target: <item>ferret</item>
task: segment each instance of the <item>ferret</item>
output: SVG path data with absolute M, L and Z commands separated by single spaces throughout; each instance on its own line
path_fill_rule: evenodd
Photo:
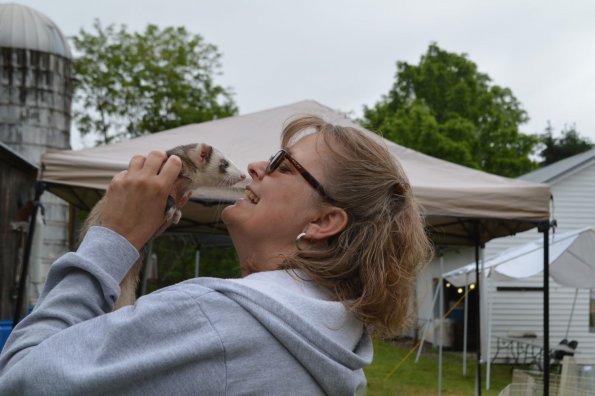
M 177 224 L 181 217 L 181 211 L 176 205 L 184 196 L 191 195 L 191 191 L 199 187 L 216 186 L 230 186 L 246 178 L 246 175 L 242 172 L 218 150 L 205 143 L 197 143 L 178 146 L 166 151 L 167 156 L 176 155 L 182 160 L 182 167 L 180 173 L 168 198 L 164 214 L 165 221 L 163 226 L 155 233 L 151 240 L 159 235 L 172 224 Z M 139 251 L 140 257 L 133 265 L 120 283 L 121 293 L 114 307 L 114 311 L 126 305 L 132 305 L 136 300 L 136 290 L 139 280 L 139 275 L 142 263 L 147 252 L 148 241 Z M 79 236 L 79 244 L 91 226 L 101 225 L 101 213 L 105 200 L 105 196 L 98 201 L 89 214 L 81 229 Z

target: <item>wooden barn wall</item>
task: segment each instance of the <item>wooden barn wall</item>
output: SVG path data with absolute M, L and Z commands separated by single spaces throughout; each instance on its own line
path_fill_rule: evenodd
M 10 159 L 10 155 L 3 151 L 0 155 L 0 189 L 1 193 L 0 206 L 0 320 L 12 319 L 14 303 L 13 296 L 16 292 L 15 285 L 15 274 L 19 263 L 19 259 L 26 240 L 27 226 L 23 224 L 24 233 L 18 230 L 13 229 L 16 224 L 18 212 L 26 203 L 34 198 L 34 188 L 36 177 L 36 168 L 27 166 L 20 166 Z

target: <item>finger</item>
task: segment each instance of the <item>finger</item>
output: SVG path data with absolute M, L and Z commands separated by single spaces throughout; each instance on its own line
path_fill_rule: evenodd
M 114 176 L 115 177 L 122 178 L 120 177 L 125 177 L 127 175 L 128 171 L 129 170 L 123 170 L 121 171 Z
M 162 151 L 152 151 L 147 157 L 143 166 L 143 170 L 151 174 L 155 174 L 159 173 L 159 170 L 162 166 L 167 157 L 166 153 Z
M 135 155 L 130 161 L 129 163 L 128 170 L 133 171 L 139 171 L 143 166 L 145 162 L 145 157 L 141 155 Z
M 127 170 L 123 170 L 115 175 L 114 176 L 112 179 L 113 181 L 117 181 L 123 179 L 126 175 L 128 172 Z
M 167 182 L 169 189 L 173 188 L 174 183 L 180 173 L 182 166 L 182 161 L 178 156 L 172 155 L 167 160 L 159 173 L 160 177 L 164 179 Z

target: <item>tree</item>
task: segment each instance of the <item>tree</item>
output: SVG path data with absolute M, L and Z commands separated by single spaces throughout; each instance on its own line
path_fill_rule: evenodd
M 513 177 L 534 169 L 538 165 L 529 157 L 538 141 L 537 137 L 520 133 L 518 127 L 529 119 L 510 89 L 492 84 L 488 75 L 478 71 L 477 66 L 464 55 L 446 52 L 432 42 L 417 66 L 397 61 L 397 71 L 394 84 L 389 93 L 372 107 L 364 106 L 364 113 L 361 122 L 364 127 L 374 130 L 397 143 L 439 158 L 496 174 Z
M 98 136 L 97 144 L 114 141 L 184 125 L 230 116 L 237 113 L 237 108 L 232 99 L 230 91 L 214 83 L 213 76 L 218 73 L 220 56 L 215 46 L 205 42 L 201 36 L 191 34 L 182 27 L 169 27 L 161 29 L 154 25 L 148 25 L 143 33 L 129 33 L 124 24 L 117 28 L 112 24 L 103 29 L 99 21 L 95 20 L 93 33 L 82 29 L 72 42 L 78 55 L 74 60 L 75 83 L 75 109 L 74 116 L 81 135 L 93 134 Z
M 594 146 L 590 139 L 582 137 L 576 130 L 575 124 L 570 127 L 565 126 L 561 133 L 562 136 L 557 138 L 553 137 L 553 128 L 548 121 L 545 133 L 540 136 L 540 148 L 539 155 L 542 159 L 541 166 L 545 166 L 574 155 L 590 150 Z

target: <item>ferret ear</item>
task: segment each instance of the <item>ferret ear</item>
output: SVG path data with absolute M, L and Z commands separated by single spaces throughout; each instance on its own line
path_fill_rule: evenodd
M 213 151 L 213 147 L 205 143 L 200 143 L 198 146 L 198 150 L 201 163 L 206 165 L 210 162 Z

